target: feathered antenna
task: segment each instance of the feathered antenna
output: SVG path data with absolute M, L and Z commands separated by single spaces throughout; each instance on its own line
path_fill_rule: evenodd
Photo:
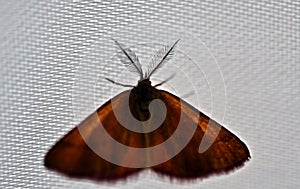
M 137 55 L 129 48 L 123 48 L 122 45 L 115 40 L 113 39 L 116 44 L 120 49 L 121 51 L 118 52 L 118 56 L 121 62 L 128 67 L 130 71 L 136 72 L 139 73 L 141 81 L 143 78 L 143 73 L 142 68 Z
M 166 46 L 158 51 L 151 59 L 151 62 L 149 64 L 148 70 L 145 74 L 145 79 L 149 79 L 152 74 L 166 62 L 171 59 L 172 55 L 173 55 L 176 44 L 178 43 L 180 39 L 179 39 L 170 47 L 171 46 Z

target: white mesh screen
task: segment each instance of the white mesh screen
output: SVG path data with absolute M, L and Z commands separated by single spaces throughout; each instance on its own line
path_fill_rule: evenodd
M 0 174 L 1 188 L 175 188 L 299 188 L 300 157 L 300 117 L 300 3 L 296 1 L 258 1 L 254 2 L 230 1 L 128 1 L 97 1 L 93 2 L 81 1 L 1 1 L 0 12 L 0 87 L 0 150 Z M 110 62 L 115 52 L 115 47 L 111 37 L 129 46 L 144 47 L 139 54 L 145 62 L 156 48 L 163 44 L 172 44 L 177 38 L 181 39 L 178 49 L 180 62 L 168 63 L 153 76 L 153 81 L 161 81 L 175 72 L 177 65 L 197 87 L 196 91 L 200 94 L 198 105 L 191 101 L 196 107 L 209 114 L 212 110 L 210 85 L 216 98 L 213 102 L 217 119 L 246 142 L 251 151 L 252 159 L 242 168 L 227 175 L 214 176 L 207 179 L 184 183 L 170 181 L 147 171 L 136 177 L 114 184 L 97 183 L 86 180 L 70 179 L 43 168 L 43 157 L 53 144 L 83 119 L 108 99 L 125 89 L 107 82 L 105 77 L 124 83 L 135 85 L 138 77 L 128 71 L 118 62 Z M 223 103 L 224 90 L 219 72 L 209 55 L 209 49 L 218 64 L 226 85 L 226 110 L 224 119 L 218 113 L 225 107 L 215 105 Z M 173 81 L 178 87 L 190 92 L 183 80 L 181 74 L 177 74 Z M 189 53 L 201 68 L 201 73 L 183 54 Z M 209 84 L 204 79 L 208 78 Z

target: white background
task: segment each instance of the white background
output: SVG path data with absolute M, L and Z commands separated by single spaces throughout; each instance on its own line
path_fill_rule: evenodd
M 300 154 L 300 26 L 300 3 L 287 1 L 261 1 L 251 2 L 233 1 L 219 2 L 201 1 L 197 2 L 136 1 L 124 2 L 96 1 L 92 3 L 81 1 L 1 1 L 0 8 L 0 137 L 0 176 L 1 188 L 175 188 L 300 188 Z M 118 62 L 109 61 L 115 51 L 111 37 L 129 46 L 144 46 L 156 44 L 169 44 L 180 38 L 178 52 L 190 53 L 194 61 L 201 66 L 201 71 L 192 64 L 186 63 L 181 68 L 190 80 L 194 81 L 199 99 L 199 104 L 190 101 L 194 106 L 211 115 L 211 92 L 203 77 L 207 76 L 216 99 L 213 100 L 216 115 L 212 117 L 222 123 L 246 142 L 251 152 L 252 158 L 243 168 L 229 174 L 210 177 L 206 179 L 183 183 L 162 178 L 148 171 L 127 180 L 113 184 L 91 182 L 87 180 L 75 180 L 64 177 L 43 167 L 43 157 L 54 143 L 103 103 L 123 89 L 106 82 L 103 78 L 108 77 L 117 81 L 135 85 L 138 78 L 131 74 Z M 172 65 L 178 65 L 175 60 L 162 68 L 152 77 L 162 80 L 173 73 Z M 173 87 L 182 88 L 187 87 L 185 82 L 178 73 L 173 80 Z M 208 57 L 207 48 L 211 51 L 223 76 L 222 83 L 217 67 Z M 215 105 L 224 103 L 223 95 L 226 91 L 226 109 L 224 117 L 217 114 L 225 107 Z M 192 54 L 202 53 L 203 59 L 198 59 Z M 147 50 L 144 56 L 149 59 Z M 195 90 L 185 89 L 187 93 Z

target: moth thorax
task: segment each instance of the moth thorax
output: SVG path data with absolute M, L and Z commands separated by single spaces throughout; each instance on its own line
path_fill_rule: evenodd
M 155 89 L 150 85 L 149 86 L 149 82 L 147 83 L 139 83 L 137 87 L 133 87 L 135 88 L 131 91 L 129 102 L 129 104 L 131 112 L 135 118 L 141 121 L 145 121 L 149 119 L 150 118 L 149 105 L 154 98 L 155 95 L 153 94 Z

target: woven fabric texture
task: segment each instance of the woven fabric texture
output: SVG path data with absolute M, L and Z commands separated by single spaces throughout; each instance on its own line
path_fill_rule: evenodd
M 300 188 L 300 125 L 300 5 L 299 1 L 163 1 L 32 1 L 0 1 L 0 8 L 0 161 L 0 188 L 140 188 L 203 188 L 231 188 Z M 105 77 L 134 86 L 139 78 L 133 73 L 128 71 L 115 57 L 116 48 L 112 38 L 137 51 L 141 57 L 141 61 L 147 63 L 151 55 L 163 45 L 170 44 L 180 38 L 173 60 L 165 65 L 153 75 L 153 82 L 158 83 L 173 74 L 178 73 L 170 81 L 173 87 L 163 86 L 180 97 L 196 91 L 199 100 L 193 102 L 193 95 L 188 95 L 187 101 L 220 122 L 246 142 L 251 152 L 252 158 L 244 167 L 227 175 L 220 175 L 190 182 L 171 181 L 167 178 L 163 178 L 149 171 L 145 171 L 135 177 L 114 184 L 98 183 L 87 180 L 71 179 L 43 168 L 43 157 L 54 143 L 103 103 L 125 89 L 106 81 Z

